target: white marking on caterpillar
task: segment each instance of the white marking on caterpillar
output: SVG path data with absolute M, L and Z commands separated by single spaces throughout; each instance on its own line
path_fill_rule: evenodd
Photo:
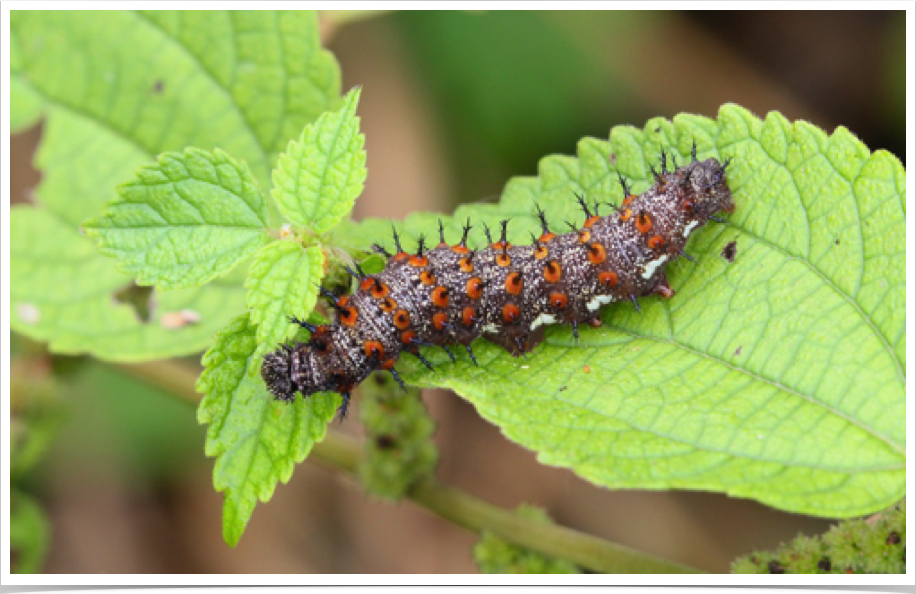
M 668 257 L 667 255 L 661 255 L 658 259 L 654 260 L 650 260 L 647 264 L 642 275 L 643 279 L 647 279 L 651 278 L 655 271 L 667 261 Z
M 690 223 L 686 225 L 683 231 L 683 237 L 687 238 L 692 230 L 699 225 L 699 221 L 691 221 Z
M 586 304 L 586 308 L 590 311 L 594 311 L 598 310 L 601 306 L 611 302 L 613 300 L 612 296 L 608 295 L 597 295 L 590 301 Z
M 541 313 L 531 324 L 530 329 L 533 330 L 540 325 L 550 325 L 556 323 L 556 319 L 554 315 L 546 313 Z

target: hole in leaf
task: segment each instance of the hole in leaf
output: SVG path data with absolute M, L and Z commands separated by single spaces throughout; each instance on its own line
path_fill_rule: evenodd
M 140 286 L 132 283 L 114 294 L 115 302 L 126 304 L 132 308 L 140 321 L 144 323 L 148 323 L 150 319 L 152 311 L 152 298 L 153 288 Z

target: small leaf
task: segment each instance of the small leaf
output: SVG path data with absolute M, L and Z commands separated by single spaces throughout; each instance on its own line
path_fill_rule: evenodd
M 258 342 L 272 348 L 296 333 L 297 327 L 288 320 L 292 316 L 305 320 L 317 301 L 318 286 L 324 273 L 325 256 L 321 247 L 313 246 L 303 249 L 298 243 L 291 241 L 277 241 L 262 247 L 254 257 L 245 286 L 248 291 L 247 302 L 253 323 L 258 324 L 257 333 Z
M 247 167 L 239 164 L 219 149 L 211 154 L 189 147 L 182 153 L 166 153 L 159 156 L 158 165 L 140 168 L 136 180 L 118 187 L 120 198 L 110 202 L 101 216 L 86 222 L 83 226 L 90 236 L 99 237 L 99 251 L 117 258 L 125 272 L 136 275 L 138 284 L 157 286 L 164 289 L 198 286 L 226 273 L 260 247 L 266 240 L 266 206 L 255 181 Z
M 290 142 L 285 153 L 281 154 L 277 167 L 274 171 L 272 195 L 283 215 L 292 222 L 320 233 L 330 229 L 349 213 L 362 190 L 366 177 L 364 135 L 359 132 L 359 119 L 355 114 L 361 90 L 358 86 L 345 97 L 343 107 L 338 111 L 324 114 L 313 124 L 306 127 L 299 139 Z
M 434 349 L 423 352 L 436 368 L 431 372 L 409 361 L 399 361 L 402 378 L 420 387 L 449 387 L 468 399 L 510 438 L 538 452 L 541 462 L 573 469 L 579 475 L 609 488 L 702 489 L 749 497 L 789 511 L 836 517 L 869 514 L 905 496 L 906 439 L 905 346 L 905 172 L 897 159 L 883 151 L 871 152 L 842 127 L 831 136 L 804 122 L 791 123 L 775 112 L 761 120 L 736 105 L 725 105 L 716 121 L 692 115 L 650 120 L 643 129 L 615 126 L 608 141 L 586 138 L 579 143 L 578 157 L 552 156 L 541 160 L 538 177 L 511 179 L 498 205 L 464 205 L 445 221 L 447 236 L 456 241 L 466 217 L 477 227 L 511 217 L 510 241 L 519 242 L 540 228 L 531 200 L 537 200 L 556 229 L 565 220 L 582 221 L 574 191 L 596 201 L 621 203 L 620 171 L 638 193 L 651 186 L 650 165 L 657 165 L 662 148 L 684 164 L 695 141 L 701 158 L 733 159 L 727 173 L 737 206 L 725 225 L 713 223 L 693 233 L 685 251 L 699 260 L 695 265 L 681 258 L 667 267 L 667 275 L 677 294 L 672 300 L 641 297 L 642 316 L 628 303 L 611 304 L 601 311 L 602 327 L 582 330 L 577 343 L 569 327 L 549 327 L 544 341 L 527 359 L 517 359 L 483 339 L 473 345 L 480 367 L 461 354 L 456 365 Z M 344 222 L 334 232 L 335 242 L 364 250 L 375 240 L 391 245 L 387 221 Z M 435 228 L 436 214 L 413 214 L 399 228 L 407 250 L 412 239 Z M 719 255 L 733 241 L 736 253 L 733 263 Z M 475 231 L 470 245 L 483 246 L 483 234 Z
M 265 502 L 270 499 L 278 481 L 288 482 L 295 464 L 304 460 L 314 444 L 322 440 L 340 402 L 339 394 L 321 393 L 290 403 L 275 400 L 267 392 L 259 373 L 263 350 L 259 350 L 255 326 L 250 322 L 248 313 L 238 317 L 217 335 L 212 346 L 203 357 L 204 371 L 198 381 L 197 390 L 205 394 L 198 409 L 198 422 L 209 424 L 205 451 L 207 455 L 217 457 L 214 472 L 214 485 L 216 490 L 225 492 L 223 523 L 224 540 L 233 547 L 238 542 L 258 500 Z

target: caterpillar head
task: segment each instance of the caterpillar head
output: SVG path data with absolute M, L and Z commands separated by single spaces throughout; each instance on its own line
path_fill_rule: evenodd
M 366 365 L 353 365 L 352 360 L 359 359 L 358 354 L 344 351 L 347 343 L 335 335 L 343 332 L 338 325 L 316 327 L 308 343 L 297 343 L 295 347 L 282 345 L 275 351 L 264 356 L 261 367 L 261 376 L 271 394 L 280 400 L 294 401 L 297 392 L 307 397 L 315 393 L 329 390 L 341 392 L 348 392 L 353 385 L 361 381 L 372 370 Z
M 720 163 L 715 159 L 711 158 L 704 161 L 696 162 L 684 168 L 684 177 L 682 182 L 687 188 L 695 215 L 703 222 L 716 212 L 723 211 L 730 213 L 734 211 L 735 206 L 732 200 L 732 195 L 728 187 L 726 177 L 726 169 L 730 161 Z
M 263 379 L 268 389 L 277 399 L 289 401 L 294 400 L 298 387 L 291 377 L 292 359 L 298 355 L 295 350 L 281 348 L 264 356 L 260 372 Z

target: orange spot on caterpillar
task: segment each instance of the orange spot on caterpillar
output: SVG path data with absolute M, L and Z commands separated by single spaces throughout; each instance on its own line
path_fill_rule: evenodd
M 515 295 L 520 294 L 523 286 L 523 280 L 522 275 L 518 272 L 512 272 L 506 277 L 505 284 L 505 288 L 508 293 Z
M 648 239 L 648 246 L 652 249 L 658 249 L 664 246 L 664 238 L 659 235 L 655 235 Z
M 411 331 L 406 331 L 401 333 L 400 338 L 402 343 L 406 345 L 410 345 L 413 341 L 416 335 L 414 331 L 410 330 Z
M 428 270 L 424 270 L 419 276 L 422 283 L 426 285 L 430 285 L 435 284 L 436 280 L 435 276 Z
M 568 301 L 566 294 L 553 292 L 549 295 L 550 303 L 553 308 L 558 309 L 566 309 Z
M 459 267 L 461 271 L 468 273 L 473 272 L 474 268 L 470 258 L 464 257 L 459 262 Z
M 518 321 L 520 317 L 520 311 L 517 305 L 511 304 L 505 304 L 502 309 L 502 314 L 503 320 L 507 323 L 514 323 Z
M 473 325 L 475 321 L 475 317 L 476 313 L 475 309 L 471 307 L 465 307 L 462 311 L 462 322 L 465 326 L 469 327 Z
M 376 341 L 368 341 L 364 343 L 364 351 L 367 357 L 371 359 L 377 360 L 381 360 L 384 356 L 384 347 L 380 342 Z
M 352 307 L 345 307 L 339 311 L 339 319 L 342 324 L 349 326 L 353 326 L 356 322 L 358 318 L 358 313 L 356 309 Z M 340 300 L 343 302 L 343 299 Z
M 554 233 L 545 233 L 540 236 L 541 237 L 537 240 L 542 243 L 546 243 L 552 240 L 556 237 Z
M 588 257 L 590 262 L 595 265 L 603 263 L 606 258 L 606 252 L 604 246 L 598 243 L 593 243 L 588 245 Z
M 578 236 L 578 241 L 583 244 L 588 243 L 591 238 L 591 234 L 586 228 L 577 232 Z
M 379 299 L 387 297 L 389 290 L 387 285 L 381 282 L 374 278 L 374 282 L 370 290 L 372 296 Z M 385 309 L 385 306 L 383 302 L 382 308 Z M 392 311 L 394 308 L 392 305 Z
M 618 283 L 618 276 L 615 272 L 611 271 L 599 273 L 599 282 L 609 288 L 615 287 Z
M 630 208 L 626 208 L 620 216 L 620 220 L 624 222 L 628 221 L 632 216 L 632 212 Z
M 432 319 L 434 328 L 437 330 L 442 330 L 447 322 L 448 320 L 448 315 L 444 312 L 440 312 L 433 315 Z
M 650 216 L 645 213 L 641 213 L 636 217 L 635 225 L 638 231 L 643 234 L 648 233 L 652 228 L 652 221 Z
M 535 250 L 534 253 L 535 258 L 539 260 L 543 259 L 548 256 L 549 252 L 548 248 L 544 245 L 538 245 Z
M 502 253 L 497 256 L 495 260 L 497 264 L 501 267 L 507 267 L 511 264 L 511 260 L 507 253 Z
M 465 254 L 469 253 L 469 249 L 465 246 L 458 244 L 460 245 L 455 245 L 451 247 L 451 250 L 456 253 Z
M 428 265 L 428 258 L 424 256 L 419 256 L 415 255 L 415 256 L 410 257 L 409 262 L 410 265 L 416 267 L 423 267 Z
M 394 311 L 397 306 L 396 301 L 390 298 L 385 298 L 382 302 L 380 307 L 383 311 L 388 312 Z M 387 292 L 387 287 L 385 287 L 385 288 Z
M 549 282 L 559 282 L 562 278 L 562 269 L 560 265 L 555 261 L 550 261 L 545 265 L 544 272 L 544 278 Z
M 360 289 L 364 291 L 370 290 L 376 283 L 376 279 L 371 277 L 367 277 L 361 281 L 360 285 Z
M 482 295 L 483 286 L 483 282 L 478 278 L 475 277 L 468 280 L 466 284 L 466 291 L 469 297 L 473 299 L 479 299 Z
M 635 199 L 635 195 L 629 195 L 623 200 L 622 205 L 624 207 L 628 206 Z
M 396 359 L 395 358 L 391 358 L 384 361 L 380 364 L 380 368 L 384 370 L 388 370 L 392 368 L 393 368 L 396 363 Z
M 406 260 L 410 258 L 410 255 L 405 252 L 399 252 L 392 258 L 396 261 L 402 261 Z
M 394 316 L 394 323 L 397 328 L 402 330 L 406 330 L 410 325 L 410 317 L 407 311 L 402 309 L 397 311 Z
M 445 287 L 440 285 L 435 288 L 432 293 L 432 298 L 433 304 L 440 308 L 447 308 L 449 301 L 448 289 Z
M 601 218 L 602 217 L 596 216 L 590 216 L 584 223 L 584 227 L 590 227 L 597 223 Z

